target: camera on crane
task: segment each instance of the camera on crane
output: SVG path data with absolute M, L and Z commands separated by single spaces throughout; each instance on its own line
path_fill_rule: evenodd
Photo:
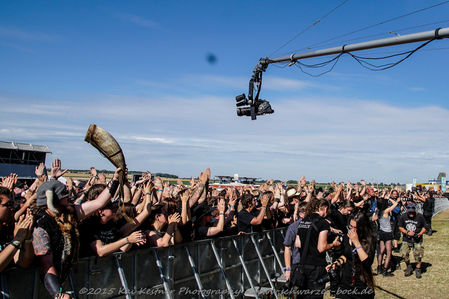
M 256 120 L 256 116 L 261 115 L 274 113 L 274 111 L 271 107 L 270 103 L 265 100 L 251 100 L 247 98 L 245 94 L 243 94 L 236 96 L 237 116 L 251 116 L 251 120 Z M 240 107 L 242 106 L 249 106 L 247 107 Z

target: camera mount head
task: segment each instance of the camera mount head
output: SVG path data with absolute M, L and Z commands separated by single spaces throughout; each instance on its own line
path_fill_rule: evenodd
M 245 94 L 243 94 L 236 96 L 237 116 L 251 116 L 252 121 L 257 119 L 257 115 L 261 115 L 274 113 L 274 111 L 271 107 L 270 103 L 266 100 L 259 99 L 259 96 L 262 84 L 262 73 L 265 72 L 268 66 L 268 58 L 261 58 L 254 69 L 253 74 L 249 82 L 248 98 Z M 254 89 L 258 90 L 254 96 Z M 248 107 L 238 108 L 242 106 L 250 106 Z

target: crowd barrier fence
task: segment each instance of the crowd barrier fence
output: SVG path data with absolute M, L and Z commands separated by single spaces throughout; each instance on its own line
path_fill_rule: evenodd
M 140 249 L 125 253 L 117 253 L 103 258 L 95 257 L 83 258 L 74 266 L 64 286 L 65 290 L 73 290 L 73 298 L 83 299 L 124 298 L 128 299 L 147 298 L 242 298 L 246 291 L 251 297 L 260 298 L 260 293 L 275 289 L 276 279 L 283 274 L 283 243 L 286 227 L 255 233 L 189 242 L 165 248 L 152 248 Z M 50 298 L 46 291 L 40 278 L 39 269 L 35 266 L 28 269 L 12 268 L 1 274 L 1 290 L 3 298 L 31 298 L 35 299 Z M 274 291 L 274 298 L 278 297 Z

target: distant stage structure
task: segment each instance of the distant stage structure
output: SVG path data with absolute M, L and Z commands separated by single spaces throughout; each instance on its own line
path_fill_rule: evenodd
M 36 178 L 35 171 L 35 167 L 41 163 L 45 163 L 46 155 L 51 152 L 48 146 L 44 145 L 35 145 L 28 143 L 20 143 L 16 142 L 0 141 L 0 177 L 8 176 L 12 173 L 17 173 L 19 180 L 30 180 Z
M 219 181 L 219 182 L 211 184 L 211 187 L 215 189 L 223 189 L 227 187 L 232 186 L 238 188 L 242 188 L 248 184 L 255 185 L 257 178 L 247 177 L 239 177 L 238 173 L 233 175 L 234 176 L 216 176 L 216 177 Z

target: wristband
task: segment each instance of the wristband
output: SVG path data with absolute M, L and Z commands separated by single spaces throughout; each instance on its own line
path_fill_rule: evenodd
M 119 181 L 117 180 L 113 180 L 109 189 L 109 194 L 110 192 L 111 196 L 114 196 L 117 190 L 119 185 Z
M 167 229 L 166 233 L 170 235 L 171 236 L 173 235 L 174 229 L 174 224 L 169 224 L 167 228 Z
M 260 208 L 265 209 L 266 209 L 266 206 L 263 206 Z
M 358 249 L 362 249 L 362 246 L 359 246 L 355 248 L 352 252 L 355 253 Z
M 17 240 L 13 240 L 10 244 L 14 246 L 17 250 L 20 250 L 21 248 L 21 242 Z
M 151 192 L 146 192 L 145 195 L 150 195 L 151 197 Z
M 291 267 L 286 267 L 285 266 L 284 271 L 291 271 Z
M 230 208 L 230 209 L 234 209 L 235 207 L 235 205 L 231 205 Z
M 219 212 L 219 215 L 224 215 L 224 212 Z
M 126 237 L 126 243 L 129 244 L 130 244 L 128 237 Z
M 274 201 L 278 203 L 280 202 L 280 199 L 279 198 L 275 198 Z

